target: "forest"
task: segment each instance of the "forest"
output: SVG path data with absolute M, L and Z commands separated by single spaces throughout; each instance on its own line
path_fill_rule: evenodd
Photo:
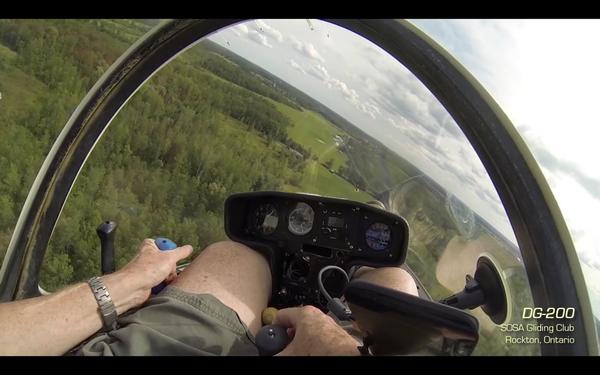
M 134 255 L 141 240 L 147 237 L 166 236 L 181 244 L 192 244 L 196 254 L 209 244 L 226 238 L 223 228 L 223 202 L 231 193 L 264 190 L 301 191 L 363 201 L 383 200 L 403 181 L 421 173 L 415 167 L 324 105 L 277 77 L 209 40 L 204 40 L 172 61 L 147 82 L 121 110 L 97 144 L 78 177 L 51 238 L 42 267 L 40 285 L 50 292 L 75 282 L 84 280 L 100 272 L 100 245 L 95 229 L 103 220 L 117 221 L 116 251 L 118 266 L 122 266 Z M 47 153 L 74 109 L 103 72 L 138 38 L 150 29 L 155 21 L 121 20 L 0 20 L 0 263 L 3 258 L 15 224 L 30 187 Z M 426 189 L 422 188 L 399 212 L 408 220 L 413 232 L 409 262 L 438 299 L 451 292 L 438 283 L 432 271 L 446 245 L 458 233 L 441 202 L 424 200 Z M 487 339 L 483 345 L 489 349 L 499 344 Z M 335 145 L 334 136 L 344 140 L 341 145 Z M 510 350 L 502 345 L 500 353 Z

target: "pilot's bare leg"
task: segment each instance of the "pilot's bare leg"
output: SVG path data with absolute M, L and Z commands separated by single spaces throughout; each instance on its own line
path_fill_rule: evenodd
M 385 287 L 418 296 L 418 290 L 415 282 L 412 276 L 408 272 L 401 268 L 397 267 L 388 267 L 374 268 L 363 266 L 356 271 L 353 278 L 366 281 Z
M 242 244 L 229 241 L 215 243 L 205 248 L 171 285 L 191 293 L 204 294 L 210 294 L 235 311 L 253 334 L 257 333 L 261 326 L 261 313 L 267 306 L 271 293 L 271 277 L 270 268 L 265 257 Z

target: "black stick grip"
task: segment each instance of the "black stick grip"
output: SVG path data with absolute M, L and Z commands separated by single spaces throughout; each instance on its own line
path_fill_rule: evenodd
M 105 221 L 98 227 L 96 231 L 101 243 L 101 270 L 102 274 L 107 274 L 111 273 L 115 271 L 115 249 L 114 242 L 117 225 L 117 223 L 112 221 Z
M 290 340 L 285 327 L 278 325 L 269 325 L 261 327 L 255 338 L 256 345 L 259 351 L 259 356 L 272 356 L 282 351 L 289 344 Z

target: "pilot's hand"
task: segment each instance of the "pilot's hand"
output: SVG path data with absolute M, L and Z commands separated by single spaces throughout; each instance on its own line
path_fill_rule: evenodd
M 348 355 L 360 355 L 358 349 L 359 343 L 345 331 L 330 317 L 325 314 L 315 307 L 311 306 L 306 306 L 302 307 L 290 308 L 279 310 L 275 318 L 274 324 L 281 325 L 288 328 L 288 334 L 292 340 L 284 350 L 277 354 L 283 356 L 289 355 L 306 356 L 322 356 L 333 355 L 337 356 Z
M 193 248 L 189 245 L 182 246 L 172 250 L 166 251 L 160 251 L 156 245 L 153 239 L 145 239 L 141 244 L 137 255 L 126 265 L 115 273 L 126 276 L 122 278 L 133 288 L 137 289 L 139 293 L 139 298 L 137 298 L 136 305 L 141 304 L 147 300 L 150 295 L 152 287 L 157 285 L 164 281 L 171 282 L 176 276 L 176 266 L 177 262 L 191 255 Z

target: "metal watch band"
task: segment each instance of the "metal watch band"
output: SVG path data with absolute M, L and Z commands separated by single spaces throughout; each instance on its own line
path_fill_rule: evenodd
M 371 349 L 372 342 L 372 338 L 369 336 L 364 336 L 362 342 L 363 340 L 363 345 L 356 347 L 359 351 L 361 356 L 373 356 Z
M 117 313 L 109 292 L 100 277 L 93 277 L 87 281 L 95 297 L 99 307 L 98 310 L 103 322 L 103 330 L 107 332 L 115 329 L 117 322 Z

